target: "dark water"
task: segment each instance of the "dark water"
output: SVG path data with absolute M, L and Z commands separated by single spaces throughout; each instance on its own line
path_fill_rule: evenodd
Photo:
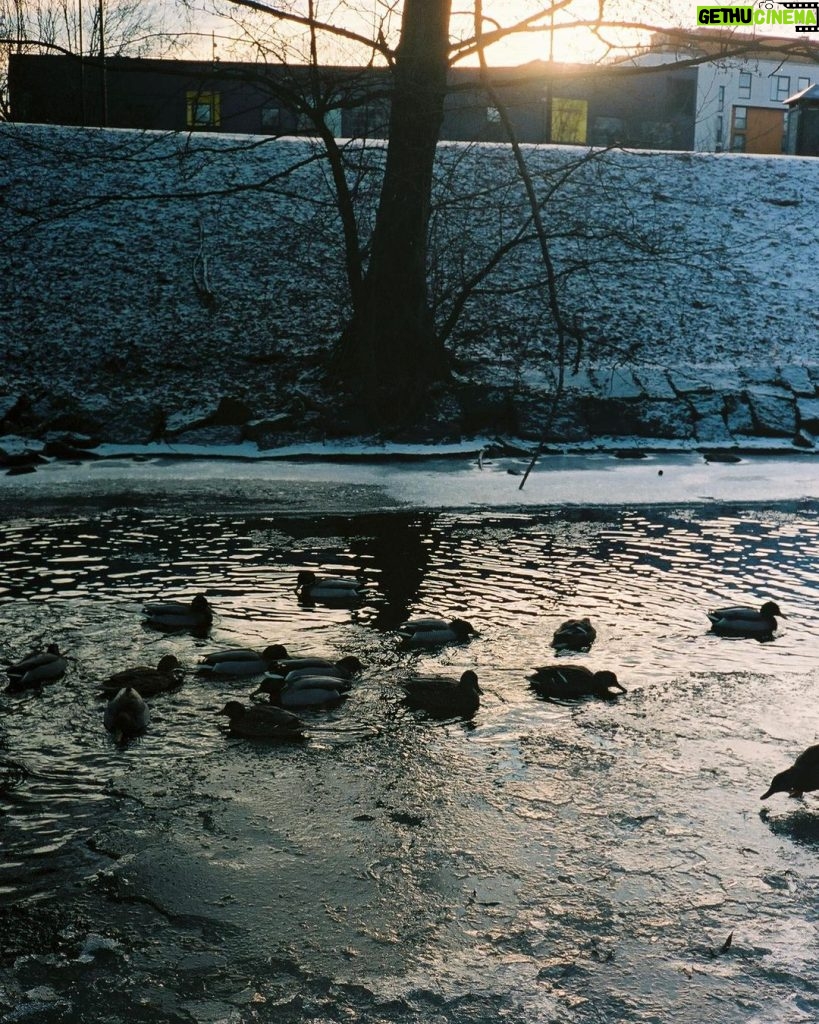
M 72 655 L 67 675 L 41 694 L 0 695 L 0 781 L 3 785 L 0 902 L 8 907 L 79 907 L 79 919 L 61 936 L 63 949 L 17 960 L 0 991 L 9 1020 L 294 1021 L 656 1021 L 793 1022 L 819 1019 L 819 973 L 815 960 L 819 883 L 818 799 L 758 801 L 771 776 L 818 736 L 819 516 L 808 504 L 767 510 L 725 507 L 528 513 L 395 513 L 314 518 L 154 512 L 117 508 L 12 520 L 0 529 L 2 655 L 10 660 L 53 640 Z M 174 653 L 190 668 L 209 649 L 274 642 L 300 653 L 357 654 L 368 668 L 344 706 L 306 715 L 312 735 L 305 745 L 285 746 L 226 738 L 217 711 L 227 698 L 247 696 L 254 684 L 188 677 L 180 690 L 153 700 L 150 732 L 124 748 L 114 747 L 102 727 L 96 681 L 114 671 Z M 553 658 L 547 642 L 564 617 L 591 616 L 599 638 L 582 664 L 614 670 L 630 692 L 616 703 L 546 704 L 528 690 L 526 671 Z M 473 722 L 434 722 L 402 708 L 398 680 L 417 669 L 459 672 L 475 667 L 487 695 Z M 722 640 L 707 633 L 707 607 L 773 597 L 787 615 L 773 643 Z M 405 617 L 427 613 L 467 617 L 481 633 L 472 643 L 421 656 L 399 651 L 393 630 Z M 301 568 L 363 574 L 373 596 L 358 610 L 299 607 L 293 585 Z M 188 597 L 205 592 L 217 612 L 209 637 L 160 634 L 141 625 L 144 600 Z

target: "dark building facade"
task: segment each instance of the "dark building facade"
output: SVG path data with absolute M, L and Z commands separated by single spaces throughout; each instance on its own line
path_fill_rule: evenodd
M 105 60 L 67 56 L 12 54 L 8 65 L 12 119 L 17 122 L 280 135 L 316 135 L 316 111 L 335 137 L 381 137 L 387 136 L 391 73 L 387 68 L 285 66 L 234 62 L 207 62 L 113 57 Z M 508 112 L 520 142 L 629 146 L 668 149 L 693 149 L 697 82 L 696 69 L 606 67 L 534 63 L 519 68 L 491 68 L 492 84 Z M 440 138 L 455 141 L 507 141 L 499 114 L 486 97 L 477 68 L 452 69 Z

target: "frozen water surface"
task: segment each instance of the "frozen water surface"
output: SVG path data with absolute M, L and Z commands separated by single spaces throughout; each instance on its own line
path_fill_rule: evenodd
M 12 1021 L 329 1021 L 700 1022 L 799 1022 L 819 1019 L 816 922 L 819 887 L 819 797 L 758 799 L 772 777 L 818 737 L 819 523 L 810 460 L 751 459 L 731 467 L 678 456 L 625 464 L 603 459 L 543 467 L 521 495 L 506 463 L 483 467 L 454 463 L 408 467 L 221 464 L 209 477 L 193 463 L 98 464 L 1 479 L 2 654 L 11 660 L 39 644 L 57 641 L 73 658 L 64 679 L 38 693 L 0 694 L 3 799 L 0 909 L 69 907 L 76 912 L 57 952 L 35 949 L 5 966 L 0 1001 Z M 367 667 L 343 706 L 305 715 L 311 738 L 301 746 L 228 739 L 216 713 L 227 698 L 246 699 L 255 682 L 188 677 L 178 691 L 154 699 L 149 733 L 121 749 L 103 731 L 96 683 L 115 670 L 174 652 L 189 669 L 210 649 L 276 642 L 303 653 L 358 655 Z M 629 692 L 615 702 L 545 703 L 528 689 L 526 671 L 554 659 L 547 642 L 562 619 L 586 614 L 597 624 L 598 641 L 573 661 L 615 671 Z M 434 721 L 401 706 L 399 681 L 414 670 L 459 672 L 475 668 L 486 694 L 473 721 Z M 707 607 L 776 599 L 787 616 L 772 643 L 724 640 L 708 634 Z M 429 613 L 469 618 L 481 634 L 469 643 L 422 655 L 400 651 L 393 630 L 406 617 Z M 143 600 L 206 593 L 216 612 L 206 637 L 152 632 L 140 620 Z M 363 575 L 371 598 L 357 610 L 300 607 L 293 588 L 302 568 Z

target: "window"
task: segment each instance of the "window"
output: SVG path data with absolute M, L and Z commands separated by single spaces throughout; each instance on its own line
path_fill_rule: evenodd
M 797 81 L 797 92 L 801 92 L 809 87 L 811 83 L 811 79 L 807 77 L 799 77 Z
M 744 134 L 735 134 L 732 138 L 732 151 L 737 152 L 744 152 L 746 138 Z
M 744 131 L 747 127 L 747 114 L 748 108 L 738 106 L 734 108 L 734 128 L 737 130 Z
M 718 110 L 723 112 L 725 105 L 725 86 L 719 86 L 718 91 Z
M 751 95 L 752 77 L 751 73 L 747 72 L 741 72 L 739 78 L 739 90 L 738 95 L 740 99 L 750 99 Z
M 282 130 L 282 109 L 276 104 L 265 104 L 261 109 L 261 126 L 265 131 L 274 132 L 278 132 Z
M 783 101 L 789 97 L 790 93 L 790 76 L 772 76 L 771 81 L 771 101 Z
M 716 144 L 721 145 L 723 142 L 723 118 L 720 114 L 716 119 L 715 140 Z
M 188 128 L 197 129 L 219 127 L 221 123 L 220 94 L 213 92 L 188 91 L 186 95 L 187 110 L 186 123 Z

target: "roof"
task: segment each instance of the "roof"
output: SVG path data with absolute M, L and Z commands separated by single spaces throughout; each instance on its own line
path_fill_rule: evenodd
M 812 84 L 783 101 L 784 104 L 791 105 L 806 100 L 819 102 L 819 83 Z

